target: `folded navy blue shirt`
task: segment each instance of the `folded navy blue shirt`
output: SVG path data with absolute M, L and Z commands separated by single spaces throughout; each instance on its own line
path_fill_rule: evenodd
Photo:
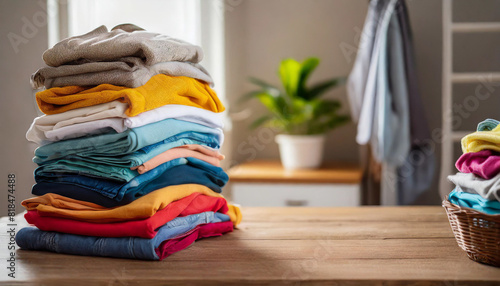
M 127 204 L 142 196 L 158 189 L 173 185 L 190 184 L 198 184 L 206 186 L 219 194 L 222 190 L 222 187 L 226 184 L 229 178 L 222 168 L 214 166 L 201 160 L 194 158 L 179 158 L 187 161 L 186 164 L 173 167 L 161 172 L 151 180 L 143 182 L 137 185 L 130 182 L 136 182 L 133 180 L 126 184 L 121 184 L 114 181 L 96 178 L 81 176 L 59 176 L 51 178 L 38 178 L 37 184 L 33 186 L 32 194 L 37 195 L 43 195 L 47 193 L 55 193 L 64 196 L 76 199 L 95 203 L 105 207 L 112 207 Z M 104 195 L 118 190 L 123 191 L 121 196 Z M 160 166 L 146 173 L 152 172 L 156 169 L 161 170 Z

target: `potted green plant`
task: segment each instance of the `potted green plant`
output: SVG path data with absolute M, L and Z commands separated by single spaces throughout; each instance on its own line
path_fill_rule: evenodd
M 320 166 L 323 158 L 323 148 L 326 132 L 335 128 L 349 121 L 349 116 L 337 113 L 342 105 L 338 100 L 326 99 L 320 99 L 327 91 L 345 82 L 345 78 L 334 78 L 309 86 L 307 84 L 308 79 L 320 62 L 318 58 L 308 58 L 301 63 L 293 59 L 285 59 L 280 63 L 279 74 L 284 91 L 261 80 L 254 78 L 250 78 L 251 82 L 261 88 L 248 94 L 244 98 L 256 98 L 269 110 L 269 114 L 262 116 L 252 123 L 253 128 L 264 125 L 275 128 L 280 132 L 275 139 L 279 145 L 281 161 L 286 169 L 311 168 L 316 168 Z

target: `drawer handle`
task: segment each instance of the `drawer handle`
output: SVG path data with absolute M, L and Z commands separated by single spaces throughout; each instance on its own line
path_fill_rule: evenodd
M 286 200 L 285 204 L 287 205 L 285 206 L 305 206 L 309 203 L 308 202 L 307 200 Z

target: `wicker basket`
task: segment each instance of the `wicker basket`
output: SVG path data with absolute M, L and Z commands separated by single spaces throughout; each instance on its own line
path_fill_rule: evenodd
M 500 215 L 488 215 L 469 208 L 458 206 L 448 201 L 447 197 L 442 204 L 447 213 L 450 224 L 458 245 L 467 253 L 468 257 L 474 261 L 495 266 L 500 267 Z

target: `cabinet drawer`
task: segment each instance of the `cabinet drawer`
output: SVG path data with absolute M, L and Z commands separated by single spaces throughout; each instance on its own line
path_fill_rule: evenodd
M 233 183 L 232 188 L 232 200 L 237 203 L 243 206 L 262 207 L 302 206 L 316 207 L 355 206 L 360 206 L 360 190 L 359 185 L 355 184 L 296 184 L 252 183 Z

